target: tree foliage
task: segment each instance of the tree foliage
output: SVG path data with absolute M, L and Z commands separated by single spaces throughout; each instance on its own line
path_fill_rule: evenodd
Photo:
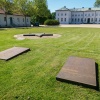
M 93 5 L 96 7 L 100 7 L 100 0 L 96 0 L 95 4 Z
M 14 5 L 12 1 L 13 0 L 0 0 L 0 9 L 4 10 L 7 14 L 12 14 L 13 12 Z
M 14 13 L 19 14 L 23 14 L 25 16 L 31 16 L 32 22 L 37 22 L 37 21 L 43 24 L 46 19 L 52 19 L 53 18 L 54 20 L 54 14 L 51 14 L 50 10 L 48 8 L 47 0 L 0 0 L 0 8 L 4 10 L 7 14 L 16 14 Z
M 32 18 L 34 18 L 34 21 L 37 21 L 43 24 L 45 20 L 49 17 L 50 17 L 50 13 L 51 15 L 49 8 L 48 10 L 47 0 L 33 0 L 34 4 L 33 2 L 34 6 L 34 14 Z

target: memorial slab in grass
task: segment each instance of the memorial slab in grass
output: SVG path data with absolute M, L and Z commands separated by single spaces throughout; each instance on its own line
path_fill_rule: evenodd
M 69 57 L 67 61 L 64 65 L 61 70 L 58 74 L 56 78 L 57 80 L 61 81 L 68 82 L 76 84 L 80 84 L 84 86 L 97 89 L 97 76 L 96 78 L 97 74 L 96 72 L 97 68 L 95 67 L 97 67 L 95 61 L 93 59 L 85 58 L 75 57 L 71 56 L 73 57 Z
M 10 48 L 1 52 L 0 53 L 0 59 L 4 60 L 8 60 L 17 56 L 21 54 L 30 50 L 29 48 L 19 47 L 14 47 Z

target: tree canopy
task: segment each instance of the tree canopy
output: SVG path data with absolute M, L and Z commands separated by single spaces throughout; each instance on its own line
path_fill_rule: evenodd
M 96 0 L 95 4 L 93 5 L 96 7 L 100 7 L 100 0 Z
M 41 23 L 43 23 L 46 19 L 50 18 L 48 19 L 52 19 L 52 16 L 50 10 L 48 8 L 47 0 L 0 0 L 0 9 L 3 9 L 7 14 L 11 13 L 9 14 L 16 14 L 14 13 L 19 14 L 23 14 L 24 16 L 28 16 L 27 15 L 32 17 L 32 20 L 37 21 Z
M 14 4 L 13 4 L 12 0 L 0 0 L 0 9 L 4 10 L 6 13 L 11 14 L 13 13 Z

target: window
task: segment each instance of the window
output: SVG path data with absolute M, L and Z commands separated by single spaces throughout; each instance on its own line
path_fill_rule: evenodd
M 27 21 L 28 23 L 28 18 Z
M 87 15 L 90 16 L 90 14 Z
M 63 21 L 63 18 L 61 18 L 61 21 Z
M 92 23 L 93 22 L 93 18 L 91 18 Z
M 59 12 L 58 15 L 59 17 Z
M 72 17 L 72 21 L 73 23 L 73 19 Z
M 78 19 L 78 23 L 80 21 L 79 17 Z
M 76 17 L 75 20 L 76 22 Z
M 4 17 L 4 21 L 6 21 L 6 17 Z
M 85 20 L 86 22 L 86 17 Z
M 65 21 L 66 23 L 66 19 L 65 17 Z
M 59 22 L 59 17 L 58 20 Z
M 98 16 L 98 14 L 95 15 Z
M 81 18 L 81 22 L 83 22 L 83 18 Z
M 94 16 L 94 14 L 91 15 Z
M 87 14 L 84 15 L 87 16 Z
M 65 17 L 67 15 L 65 12 Z
M 80 16 L 79 14 L 78 16 Z
M 19 18 L 17 18 L 17 21 L 20 22 Z
M 63 16 L 63 14 L 60 15 Z
M 95 18 L 95 21 L 97 21 L 97 18 Z
M 100 22 L 100 17 L 99 20 Z
M 23 21 L 24 23 L 24 19 L 23 17 Z

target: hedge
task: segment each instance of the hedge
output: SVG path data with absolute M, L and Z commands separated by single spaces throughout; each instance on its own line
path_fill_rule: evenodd
M 49 19 L 45 21 L 44 24 L 45 25 L 59 25 L 59 21 L 57 20 Z

